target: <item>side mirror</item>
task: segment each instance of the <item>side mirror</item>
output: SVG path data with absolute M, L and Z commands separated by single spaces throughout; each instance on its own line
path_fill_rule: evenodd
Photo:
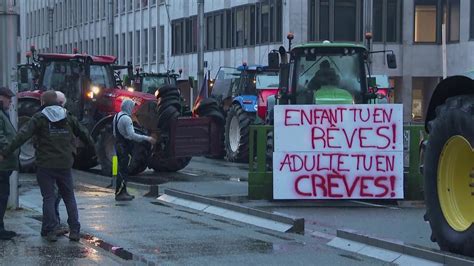
M 387 54 L 387 64 L 390 69 L 396 69 L 397 67 L 396 58 L 395 54 L 391 53 L 392 54 Z
M 279 67 L 279 53 L 277 51 L 273 51 L 268 54 L 268 67 L 271 69 L 278 69 Z
M 21 83 L 25 84 L 29 82 L 29 72 L 27 68 L 20 68 L 20 83 Z

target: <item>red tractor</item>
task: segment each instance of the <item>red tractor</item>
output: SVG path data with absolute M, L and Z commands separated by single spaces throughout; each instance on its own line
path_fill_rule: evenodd
M 81 143 L 77 143 L 75 167 L 81 169 L 88 169 L 100 163 L 103 174 L 110 175 L 112 158 L 115 153 L 114 145 L 115 141 L 112 131 L 112 118 L 119 111 L 123 100 L 129 98 L 135 101 L 134 118 L 135 129 L 139 132 L 155 135 L 159 140 L 157 144 L 153 149 L 146 143 L 136 144 L 131 164 L 131 174 L 137 174 L 150 167 L 158 171 L 176 171 L 185 167 L 189 162 L 191 156 L 211 154 L 212 142 L 213 119 L 207 118 L 179 119 L 181 109 L 180 102 L 176 100 L 179 96 L 179 91 L 174 87 L 162 87 L 155 95 L 127 89 L 122 84 L 119 73 L 114 71 L 126 68 L 129 76 L 133 75 L 132 70 L 129 66 L 115 66 L 116 56 L 95 56 L 84 54 L 41 54 L 35 55 L 33 50 L 33 60 L 36 64 L 34 76 L 37 81 L 32 89 L 18 93 L 18 107 L 19 125 L 24 125 L 40 107 L 40 98 L 43 91 L 48 90 L 55 90 L 62 91 L 67 97 L 66 109 L 78 118 L 81 123 L 88 128 L 95 142 L 95 151 L 87 151 Z M 24 171 L 34 167 L 35 156 L 34 149 L 34 140 L 22 146 L 20 156 L 21 167 Z M 28 83 L 23 79 L 20 83 Z

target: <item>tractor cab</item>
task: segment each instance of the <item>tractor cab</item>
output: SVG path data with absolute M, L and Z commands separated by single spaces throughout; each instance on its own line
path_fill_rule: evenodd
M 127 87 L 136 91 L 150 94 L 154 95 L 157 93 L 158 89 L 166 85 L 177 85 L 177 80 L 180 75 L 173 72 L 175 71 L 169 71 L 166 73 L 146 73 L 142 71 L 137 69 L 135 75 L 131 78 L 131 82 L 127 86 Z
M 42 54 L 38 55 L 40 62 L 40 76 L 38 86 L 40 90 L 55 90 L 62 91 L 67 97 L 66 108 L 81 120 L 90 114 L 95 113 L 95 102 L 102 93 L 107 89 L 111 89 L 116 87 L 114 73 L 111 64 L 115 61 L 115 57 L 105 56 L 90 56 L 74 54 Z M 90 123 L 93 124 L 91 119 Z
M 351 44 L 331 44 L 323 43 L 321 44 L 311 44 L 295 47 L 291 53 L 290 72 L 290 84 L 288 92 L 291 97 L 291 102 L 295 104 L 346 104 L 363 103 L 367 101 L 366 97 L 367 91 L 366 75 L 364 61 L 366 50 L 363 46 Z

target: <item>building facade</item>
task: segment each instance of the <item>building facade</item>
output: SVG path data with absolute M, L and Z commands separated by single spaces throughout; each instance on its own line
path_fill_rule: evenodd
M 200 30 L 197 24 L 197 0 L 20 0 L 21 34 L 21 51 L 26 52 L 32 43 L 42 52 L 72 52 L 73 47 L 90 54 L 112 54 L 118 56 L 118 64 L 125 64 L 129 61 L 147 71 L 162 72 L 171 69 L 183 69 L 183 78 L 196 75 L 198 66 L 197 61 L 198 29 L 205 35 L 204 59 L 207 63 L 207 69 L 213 77 L 221 66 L 236 66 L 246 62 L 250 64 L 266 64 L 268 52 L 288 43 L 285 36 L 290 32 L 295 34 L 294 44 L 325 40 L 364 43 L 365 32 L 373 32 L 373 50 L 393 50 L 397 57 L 398 69 L 388 69 L 383 54 L 373 54 L 371 68 L 373 74 L 388 75 L 394 88 L 395 103 L 404 103 L 404 118 L 406 122 L 422 121 L 432 92 L 444 73 L 448 76 L 464 73 L 474 68 L 474 0 L 205 0 L 204 28 Z M 444 38 L 447 46 L 442 46 Z

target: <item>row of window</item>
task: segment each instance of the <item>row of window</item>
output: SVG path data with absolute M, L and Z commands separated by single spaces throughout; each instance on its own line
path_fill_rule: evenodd
M 414 23 L 414 42 L 421 43 L 440 43 L 442 36 L 442 24 L 446 25 L 446 38 L 448 42 L 458 42 L 460 39 L 460 0 L 415 0 L 415 5 L 414 12 L 415 10 Z M 474 1 L 471 1 L 471 8 L 473 7 Z
M 121 0 L 115 2 L 114 15 L 118 15 L 120 10 L 120 13 L 124 13 L 128 11 L 131 11 L 135 9 L 146 8 L 148 7 L 148 2 L 150 2 L 150 6 L 155 6 L 157 2 L 157 0 L 150 0 L 152 1 L 146 0 Z M 166 0 L 159 0 L 159 4 L 163 4 Z
M 309 0 L 309 41 L 322 41 L 326 40 L 337 41 L 362 42 L 364 37 L 363 20 L 363 0 Z M 400 42 L 401 36 L 402 0 L 377 0 L 373 2 L 373 13 L 373 41 L 378 42 Z
M 204 32 L 205 36 L 205 50 L 210 51 L 263 44 L 273 43 L 282 41 L 282 0 L 262 0 L 254 4 L 238 6 L 233 8 L 215 11 L 205 14 L 204 22 L 205 26 Z M 171 24 L 172 30 L 172 54 L 176 55 L 188 53 L 192 53 L 197 51 L 198 33 L 197 17 L 193 16 L 188 18 L 173 20 Z
M 141 64 L 139 63 L 146 64 L 150 60 L 150 62 L 157 62 L 157 51 L 159 54 L 159 63 L 163 63 L 165 58 L 164 50 L 165 42 L 164 26 L 160 26 L 158 29 L 152 26 L 151 30 L 145 29 L 141 32 L 139 31 L 117 34 L 114 37 L 114 54 L 119 57 L 119 63 L 125 64 L 129 61 L 136 65 Z M 159 34 L 159 38 L 157 40 L 157 34 Z M 159 46 L 157 45 L 157 41 L 159 41 Z M 150 54 L 150 58 L 147 58 Z
M 49 18 L 52 14 L 53 23 L 53 27 L 56 31 L 75 26 L 79 24 L 91 22 L 97 20 L 105 19 L 107 15 L 108 5 L 108 0 L 60 0 L 54 4 L 54 9 L 50 10 L 47 6 L 27 13 L 27 17 L 28 25 L 33 26 L 27 28 L 27 37 L 37 36 L 48 33 Z M 149 0 L 123 0 L 121 1 L 114 1 L 114 11 L 117 16 L 120 7 L 124 13 L 127 5 L 130 12 L 134 9 L 147 8 Z M 151 0 L 149 5 L 153 6 L 157 4 L 157 0 Z M 159 0 L 160 4 L 164 3 L 164 0 Z

